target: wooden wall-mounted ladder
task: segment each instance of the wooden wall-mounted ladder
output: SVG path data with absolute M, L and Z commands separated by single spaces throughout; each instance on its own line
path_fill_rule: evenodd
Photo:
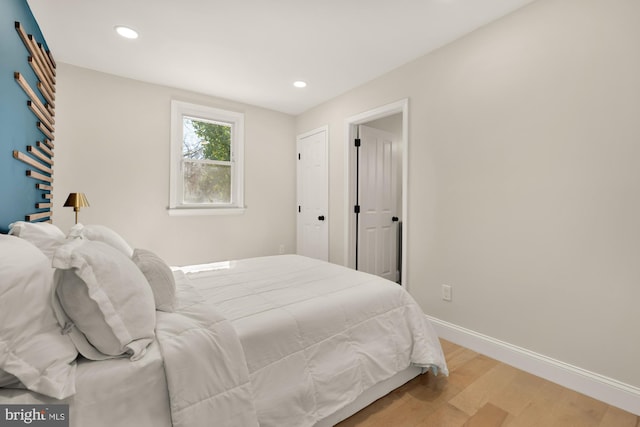
M 42 211 L 32 213 L 25 216 L 25 221 L 37 221 L 46 219 L 51 223 L 52 213 L 53 168 L 55 120 L 56 70 L 56 64 L 50 52 L 44 49 L 43 45 L 37 42 L 34 36 L 27 34 L 19 22 L 15 22 L 15 28 L 19 36 L 29 53 L 28 62 L 38 80 L 36 90 L 32 88 L 22 74 L 18 72 L 13 73 L 15 80 L 29 98 L 26 104 L 37 120 L 35 126 L 43 136 L 42 142 L 36 141 L 34 145 L 28 145 L 25 152 L 17 150 L 13 150 L 13 157 L 29 166 L 25 174 L 39 182 L 35 183 L 36 189 L 43 191 L 41 200 L 34 200 L 34 208 Z

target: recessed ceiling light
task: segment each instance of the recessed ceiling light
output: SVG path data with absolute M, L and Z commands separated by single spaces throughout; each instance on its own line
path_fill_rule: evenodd
M 307 86 L 307 83 L 303 81 L 296 81 L 292 84 L 296 87 L 299 88 L 303 88 Z
M 116 32 L 123 37 L 130 39 L 137 39 L 139 35 L 137 31 L 136 31 L 131 28 L 124 26 L 116 26 L 115 29 Z

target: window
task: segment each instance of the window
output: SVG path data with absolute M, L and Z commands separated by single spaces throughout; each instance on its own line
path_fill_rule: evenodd
M 243 196 L 243 142 L 244 114 L 178 101 L 172 101 L 171 108 L 172 119 L 171 160 L 170 215 L 192 215 L 226 213 L 240 213 L 244 211 Z

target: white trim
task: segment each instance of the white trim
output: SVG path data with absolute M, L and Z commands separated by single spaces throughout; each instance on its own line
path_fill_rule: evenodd
M 355 129 L 357 125 L 399 113 L 402 114 L 402 195 L 402 220 L 403 224 L 402 237 L 402 246 L 401 285 L 409 290 L 408 275 L 408 230 L 409 226 L 408 215 L 408 190 L 409 128 L 408 122 L 409 112 L 409 98 L 404 99 L 358 114 L 345 119 L 345 216 L 344 265 L 352 268 L 355 267 L 355 254 L 352 249 L 355 245 L 355 230 L 353 222 L 353 207 L 355 203 L 355 158 L 353 154 L 355 149 L 351 143 L 355 136 Z
M 168 208 L 167 211 L 170 216 L 198 216 L 221 215 L 239 215 L 244 214 L 246 208 L 241 208 L 234 207 L 230 208 Z
M 440 337 L 535 375 L 632 413 L 640 416 L 640 388 L 619 381 L 537 353 L 427 315 L 434 328 Z
M 234 214 L 245 212 L 244 211 L 244 113 L 237 112 L 196 104 L 171 99 L 171 137 L 170 170 L 169 215 L 174 216 Z M 181 180 L 182 148 L 182 123 L 184 115 L 209 121 L 226 123 L 232 125 L 232 149 L 233 175 L 231 183 L 232 187 L 231 192 L 232 203 L 228 206 L 211 204 L 202 206 L 182 204 L 179 200 L 182 200 L 181 190 L 178 184 Z
M 305 132 L 301 134 L 297 135 L 297 140 L 303 139 L 305 138 L 321 132 L 325 130 L 327 137 L 327 141 L 328 139 L 329 125 L 324 125 L 315 129 Z M 327 154 L 328 152 L 328 147 L 327 149 Z

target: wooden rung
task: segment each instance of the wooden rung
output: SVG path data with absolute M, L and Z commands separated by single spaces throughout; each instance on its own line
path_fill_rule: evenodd
M 55 101 L 55 88 L 54 86 L 46 85 L 39 81 L 37 85 L 38 89 L 42 91 L 46 91 L 46 94 L 44 93 L 46 100 L 50 103 L 55 107 L 55 105 L 53 101 Z
M 38 89 L 42 94 L 47 102 L 55 108 L 55 96 L 51 90 L 50 87 L 40 81 L 36 84 Z
M 41 132 L 52 140 L 54 139 L 54 136 L 52 132 L 41 122 L 37 122 L 37 127 Z
M 52 191 L 53 189 L 53 187 L 51 185 L 39 183 L 37 184 L 36 185 L 36 189 L 41 190 L 48 191 Z
M 31 100 L 42 113 L 53 123 L 53 118 L 51 113 L 47 107 L 45 107 L 28 83 L 24 78 L 19 72 L 15 72 L 14 77 L 15 79 L 24 91 L 30 98 Z
M 46 76 L 55 93 L 55 86 L 56 82 L 55 71 L 51 66 L 51 64 L 47 61 L 46 57 L 46 53 L 41 43 L 36 42 L 35 38 L 32 36 L 28 36 L 33 43 L 38 57 L 42 65 L 43 71 L 46 71 Z
M 27 146 L 27 152 L 50 165 L 53 165 L 54 163 L 53 159 L 52 159 L 46 155 L 41 151 L 35 147 L 31 146 Z
M 49 122 L 51 126 L 54 126 L 55 124 L 55 118 L 52 116 L 54 115 L 49 114 L 48 116 L 44 116 L 47 122 Z M 47 108 L 48 104 L 43 107 Z M 39 111 L 41 111 L 37 108 L 34 109 Z M 28 103 L 33 101 L 27 101 Z M 51 113 L 51 111 L 48 112 Z M 33 112 L 33 109 L 32 110 Z
M 54 143 L 51 141 L 47 139 L 45 139 L 44 142 L 47 146 L 53 150 L 54 149 L 55 149 Z
M 52 117 L 55 116 L 55 111 L 53 107 L 50 105 L 48 104 L 45 106 L 48 112 Z
M 54 155 L 53 151 L 44 143 L 38 142 L 36 142 L 37 147 L 46 153 L 51 157 L 55 156 Z
M 51 183 L 53 182 L 53 178 L 42 174 L 38 172 L 30 170 L 26 170 L 26 175 L 32 178 L 43 181 Z
M 36 203 L 35 205 L 36 209 L 41 209 L 50 208 L 52 207 L 52 203 L 48 202 L 46 203 Z
M 41 65 L 40 60 L 45 58 L 38 58 L 37 44 L 32 36 L 27 34 L 24 29 L 19 22 L 15 21 L 15 28 L 28 51 L 32 56 L 35 56 L 39 63 L 38 65 Z
M 50 85 L 55 85 L 55 79 L 51 65 L 48 61 L 46 53 L 43 50 L 32 35 L 27 34 L 22 26 L 19 22 L 15 22 L 15 28 L 28 51 L 35 59 L 38 63 L 38 65 L 42 71 L 46 73 L 45 77 Z
M 45 83 L 48 87 L 50 91 L 55 92 L 55 80 L 50 70 L 48 65 L 45 60 L 41 55 L 37 47 L 37 43 L 33 39 L 32 42 L 34 45 L 34 53 L 32 53 L 33 57 L 37 64 L 42 74 L 40 80 Z M 30 38 L 33 37 L 29 35 Z
M 48 50 L 46 50 L 47 57 L 49 61 L 50 61 L 53 68 L 56 69 L 57 67 L 56 63 L 51 52 Z
M 47 70 L 50 74 L 51 79 L 53 83 L 53 89 L 55 93 L 56 75 L 56 70 L 48 60 L 47 54 L 42 44 L 37 42 L 37 46 L 39 51 L 42 56 L 42 61 L 46 64 L 46 68 Z
M 29 56 L 27 60 L 29 64 L 33 70 L 36 76 L 43 85 L 47 87 L 47 91 L 40 91 L 48 102 L 49 100 L 49 94 L 51 91 L 51 83 L 47 81 L 44 73 L 41 67 L 37 61 L 33 56 Z
M 40 68 L 43 73 L 43 77 L 47 84 L 53 87 L 55 86 L 55 80 L 50 70 L 50 67 L 40 49 L 39 44 L 32 35 L 27 35 L 29 42 L 31 46 L 30 52 L 35 58 Z
M 44 193 L 46 194 L 42 194 L 43 199 L 50 200 L 52 199 L 52 194 L 50 193 Z
M 27 101 L 27 104 L 29 108 L 34 114 L 45 126 L 53 132 L 55 130 L 53 124 L 51 124 L 45 116 L 39 109 L 35 107 L 33 102 L 31 101 Z
M 52 216 L 52 212 L 50 211 L 47 211 L 43 212 L 30 214 L 25 216 L 25 220 L 31 222 L 29 221 L 33 221 L 44 218 L 48 218 Z
M 30 48 L 30 45 L 27 33 L 24 30 L 20 23 L 21 22 L 15 21 L 14 26 L 15 24 L 15 28 L 23 42 L 28 49 Z
M 13 157 L 41 171 L 51 175 L 53 174 L 53 170 L 46 166 L 29 156 L 19 151 L 15 150 L 13 152 Z

